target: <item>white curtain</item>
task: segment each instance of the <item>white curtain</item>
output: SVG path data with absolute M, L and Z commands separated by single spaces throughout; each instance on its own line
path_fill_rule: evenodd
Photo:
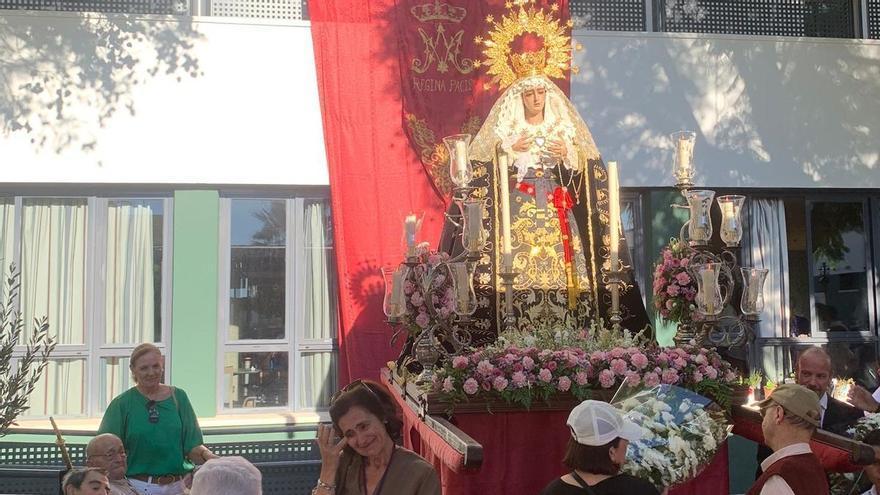
M 336 307 L 335 274 L 333 268 L 333 249 L 327 225 L 330 221 L 328 205 L 322 202 L 305 203 L 304 210 L 305 276 L 305 339 L 326 339 L 335 338 L 336 326 Z
M 23 202 L 21 226 L 21 308 L 26 338 L 33 332 L 33 319 L 48 317 L 50 334 L 56 337 L 59 349 L 66 345 L 82 345 L 86 343 L 86 277 L 87 201 L 80 199 L 28 199 Z M 51 362 L 30 399 L 31 409 L 27 415 L 80 415 L 85 413 L 85 359 L 58 359 Z
M 749 241 L 744 264 L 759 268 L 765 268 L 769 270 L 764 287 L 764 308 L 760 316 L 758 337 L 785 337 L 790 336 L 788 262 L 788 248 L 784 204 L 782 200 L 774 199 L 752 199 L 749 203 Z
M 14 247 L 14 217 L 15 209 L 13 199 L 6 200 L 0 199 L 0 275 L 3 275 L 0 279 L 5 280 L 5 276 L 8 275 L 9 265 L 15 261 L 13 249 Z
M 56 337 L 59 345 L 85 343 L 86 252 L 87 228 L 87 204 L 85 200 L 35 199 L 23 202 L 21 253 L 21 310 L 25 325 L 25 334 L 30 336 L 34 318 L 48 317 L 50 333 Z
M 326 202 L 308 202 L 304 205 L 305 281 L 305 339 L 316 339 L 321 340 L 335 338 L 337 329 L 336 290 L 332 240 L 330 236 L 330 219 L 329 208 Z M 303 376 L 307 378 L 301 381 L 301 407 L 306 408 L 327 407 L 336 385 L 336 365 L 335 352 L 317 352 L 302 354 Z
M 106 343 L 133 343 L 154 342 L 154 286 L 153 263 L 153 210 L 147 205 L 111 204 L 108 209 L 105 307 Z

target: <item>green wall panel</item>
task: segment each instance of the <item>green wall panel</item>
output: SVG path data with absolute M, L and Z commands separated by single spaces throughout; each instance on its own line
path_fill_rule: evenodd
M 205 417 L 216 415 L 217 366 L 218 282 L 219 195 L 217 191 L 176 191 L 174 199 L 173 292 L 172 305 L 172 369 L 171 383 L 186 391 L 198 416 Z

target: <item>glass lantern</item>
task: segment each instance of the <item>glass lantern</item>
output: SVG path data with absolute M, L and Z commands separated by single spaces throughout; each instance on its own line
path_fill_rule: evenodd
M 480 252 L 486 243 L 488 236 L 488 231 L 484 228 L 482 220 L 483 214 L 483 200 L 477 199 L 468 199 L 461 203 L 461 208 L 463 224 L 462 231 L 462 244 L 465 250 L 470 254 L 475 254 Z
M 720 289 L 719 278 L 721 271 L 721 263 L 707 263 L 694 266 L 693 270 L 697 284 L 697 295 L 695 301 L 697 306 L 696 310 L 702 315 L 711 319 L 719 315 L 723 309 L 723 301 Z
M 707 245 L 712 235 L 713 231 L 710 214 L 710 210 L 714 195 L 714 191 L 708 190 L 689 190 L 686 193 L 690 214 L 690 218 L 687 223 L 689 242 L 691 246 L 703 246 Z
M 449 272 L 452 278 L 453 287 L 454 303 L 453 309 L 455 313 L 462 316 L 471 315 L 476 311 L 477 304 L 473 281 L 476 264 L 471 262 L 462 261 L 458 262 L 448 263 Z
M 447 147 L 449 156 L 449 167 L 450 177 L 454 185 L 458 188 L 467 187 L 473 178 L 472 169 L 468 155 L 468 149 L 472 136 L 469 134 L 457 134 L 442 138 Z
M 694 177 L 693 154 L 696 137 L 696 133 L 691 131 L 678 131 L 671 135 L 673 143 L 673 152 L 674 156 L 673 163 L 673 175 L 676 181 L 676 185 L 680 187 L 688 187 L 692 185 Z
M 741 302 L 741 310 L 744 315 L 751 316 L 758 316 L 762 311 L 764 306 L 763 291 L 764 283 L 769 270 L 764 268 L 741 267 L 741 271 L 743 282 L 743 286 Z
M 382 267 L 381 270 L 384 282 L 384 289 L 383 310 L 387 318 L 391 321 L 401 318 L 406 313 L 406 296 L 404 290 L 404 286 L 407 276 L 408 267 L 402 265 L 397 267 Z
M 717 197 L 717 202 L 722 213 L 720 231 L 720 237 L 727 247 L 735 247 L 739 246 L 743 233 L 743 227 L 741 219 L 741 212 L 745 197 L 741 195 L 726 195 Z

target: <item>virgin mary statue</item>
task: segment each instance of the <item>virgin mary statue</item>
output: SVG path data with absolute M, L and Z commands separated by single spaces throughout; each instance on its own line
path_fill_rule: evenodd
M 518 330 L 580 331 L 596 318 L 608 319 L 611 300 L 602 272 L 610 267 L 609 198 L 605 166 L 588 127 L 564 92 L 548 76 L 564 76 L 561 65 L 570 62 L 570 39 L 558 29 L 518 33 L 515 26 L 532 26 L 522 22 L 502 25 L 503 20 L 495 24 L 486 53 L 489 72 L 504 89 L 468 149 L 475 177 L 471 184 L 477 197 L 485 198 L 484 226 L 491 232 L 487 251 L 477 265 L 475 286 L 478 298 L 475 343 L 492 341 L 502 327 L 505 307 L 501 271 L 511 270 L 515 273 L 513 307 Z M 638 288 L 630 276 L 620 297 L 623 327 L 639 331 L 649 323 Z M 454 254 L 460 251 L 459 233 L 453 226 L 443 233 L 440 249 Z M 509 255 L 504 256 L 502 204 L 509 204 Z M 532 22 L 551 21 L 530 9 L 521 8 L 518 20 L 527 15 Z M 622 263 L 631 264 L 624 240 L 619 248 Z M 537 43 L 522 42 L 535 32 L 545 37 Z M 516 46 L 540 45 L 539 49 L 514 51 Z M 507 188 L 500 182 L 507 176 Z M 508 201 L 501 197 L 507 191 Z

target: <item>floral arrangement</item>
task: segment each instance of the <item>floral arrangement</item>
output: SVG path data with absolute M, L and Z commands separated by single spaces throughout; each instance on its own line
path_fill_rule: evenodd
M 712 397 L 722 407 L 729 408 L 733 384 L 739 379 L 733 368 L 714 350 L 688 345 L 676 348 L 662 348 L 645 344 L 641 334 L 633 335 L 628 332 L 612 331 L 600 320 L 587 331 L 576 334 L 564 333 L 529 335 L 515 334 L 502 336 L 492 345 L 447 360 L 437 372 L 432 387 L 441 399 L 453 404 L 478 398 L 487 399 L 499 398 L 508 403 L 528 408 L 537 400 L 547 400 L 555 394 L 568 393 L 580 400 L 589 398 L 594 390 L 613 390 L 625 382 L 631 386 L 678 385 Z
M 691 259 L 689 253 L 689 249 L 677 239 L 672 239 L 668 245 L 661 250 L 661 255 L 656 264 L 653 276 L 653 299 L 655 308 L 664 320 L 680 323 L 689 323 L 692 319 L 696 306 L 694 302 L 697 292 L 697 285 L 688 270 Z
M 847 430 L 847 432 L 854 440 L 861 441 L 871 432 L 880 429 L 880 413 L 872 413 L 874 414 L 869 414 L 859 419 L 853 427 Z
M 631 394 L 624 400 L 616 401 L 615 405 L 623 411 L 626 417 L 643 428 L 643 438 L 629 444 L 627 453 L 628 461 L 623 467 L 623 471 L 640 478 L 649 480 L 660 490 L 692 479 L 711 461 L 719 446 L 729 435 L 729 426 L 722 416 L 709 408 L 709 400 L 694 393 L 675 386 L 662 385 L 658 387 L 643 389 Z
M 454 303 L 454 293 L 451 279 L 446 269 L 439 268 L 441 264 L 449 260 L 449 254 L 442 252 L 433 252 L 426 249 L 417 249 L 416 264 L 411 266 L 403 285 L 403 291 L 406 298 L 406 308 L 403 318 L 403 324 L 411 336 L 416 336 L 434 323 L 435 317 L 446 321 L 453 315 Z M 429 282 L 429 286 L 423 286 L 421 282 Z M 433 312 L 429 309 L 428 304 L 433 305 Z

